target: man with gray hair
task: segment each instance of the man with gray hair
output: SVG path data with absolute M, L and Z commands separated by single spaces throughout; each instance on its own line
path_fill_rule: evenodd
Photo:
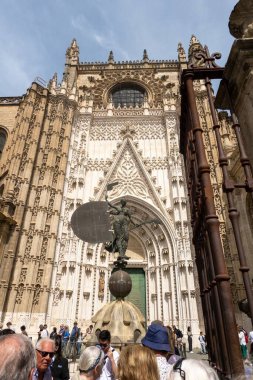
M 32 375 L 32 380 L 52 380 L 52 377 L 50 367 L 51 362 L 55 352 L 55 342 L 52 340 L 48 338 L 43 338 L 38 341 L 36 345 L 36 367 Z
M 35 367 L 35 354 L 33 346 L 30 340 L 26 336 L 19 334 L 12 334 L 8 335 L 0 336 L 0 380 L 32 380 L 32 373 Z

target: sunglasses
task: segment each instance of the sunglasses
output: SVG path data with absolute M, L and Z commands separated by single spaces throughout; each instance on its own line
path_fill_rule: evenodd
M 181 358 L 174 364 L 173 369 L 174 372 L 179 372 L 180 375 L 183 380 L 185 380 L 185 371 L 182 369 L 181 368 L 182 363 L 184 359 L 185 358 Z
M 53 358 L 54 354 L 54 352 L 47 352 L 36 349 L 36 351 L 40 353 L 40 354 L 43 358 L 49 356 L 51 358 Z

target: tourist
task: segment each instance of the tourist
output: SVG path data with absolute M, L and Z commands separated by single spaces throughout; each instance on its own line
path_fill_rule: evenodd
M 170 369 L 168 375 L 167 380 L 183 380 L 181 379 L 190 380 L 220 380 L 217 374 L 213 368 L 209 366 L 207 362 L 202 360 L 188 359 L 180 358 Z
M 206 340 L 205 336 L 201 330 L 200 333 L 200 334 L 198 338 L 200 343 L 201 349 L 201 354 L 206 354 Z
M 39 326 L 39 330 L 37 334 L 38 334 L 38 337 L 37 342 L 43 337 L 41 335 L 44 328 L 44 327 L 41 323 Z
M 64 324 L 61 324 L 60 326 L 58 335 L 63 336 L 65 329 L 65 328 Z
M 62 356 L 62 350 L 61 337 L 60 335 L 56 335 L 54 339 L 55 343 L 55 354 L 52 360 L 51 367 L 51 371 L 53 378 L 53 380 L 69 380 L 69 375 L 68 360 Z
M 7 329 L 10 329 L 14 331 L 15 332 L 14 328 L 12 327 L 12 323 L 11 322 L 7 322 L 6 327 L 7 325 Z
M 250 354 L 253 355 L 253 331 L 251 331 L 249 332 L 249 336 L 250 350 Z
M 183 334 L 181 330 L 179 329 L 174 325 L 173 324 L 173 329 L 176 342 L 175 349 L 175 353 L 182 356 L 183 352 L 183 341 L 182 343 Z
M 78 323 L 76 322 L 74 322 L 74 325 L 71 332 L 70 337 L 70 342 L 72 343 L 77 341 L 78 337 L 80 331 L 78 327 Z
M 111 335 L 109 331 L 107 330 L 102 330 L 99 334 L 98 341 L 99 339 L 99 345 L 105 355 L 105 364 L 103 368 L 102 372 L 99 378 L 99 380 L 105 380 L 109 378 L 115 380 L 117 377 L 117 363 L 119 356 L 118 352 L 113 348 L 112 348 L 110 344 L 111 342 Z
M 167 374 L 171 366 L 167 361 L 168 353 L 171 353 L 171 349 L 170 349 L 168 332 L 167 328 L 159 324 L 151 324 L 148 328 L 147 332 L 145 336 L 141 342 L 143 346 L 147 347 L 153 351 L 156 357 L 159 372 L 160 380 L 164 380 L 167 378 Z
M 79 370 L 77 374 L 70 380 L 79 380 L 83 379 L 94 380 L 100 378 L 101 373 L 104 365 L 104 353 L 99 347 L 91 346 L 86 348 L 85 349 L 81 355 L 79 361 Z M 108 379 L 111 378 L 112 377 L 108 377 Z
M 41 338 L 43 339 L 44 338 L 48 338 L 49 336 L 49 334 L 47 328 L 47 324 L 45 324 L 44 323 L 43 328 L 41 332 Z
M 192 333 L 191 328 L 189 325 L 187 328 L 188 344 L 189 353 L 193 353 L 192 348 Z
M 79 333 L 79 335 L 77 339 L 76 345 L 77 349 L 77 356 L 80 356 L 82 346 L 83 342 L 83 333 L 81 333 L 83 332 Z
M 146 347 L 138 345 L 131 345 L 124 348 L 121 353 L 118 362 L 118 379 L 123 380 L 138 380 L 142 379 L 155 380 L 159 380 L 160 378 L 156 358 L 154 354 L 151 350 Z
M 57 334 L 57 328 L 55 327 L 53 327 L 53 329 L 51 333 L 50 334 L 50 339 L 54 340 L 56 338 Z
M 93 325 L 89 325 L 89 327 L 87 328 L 85 333 L 83 337 L 83 342 L 86 343 L 89 341 L 93 330 Z
M 8 334 L 0 337 L 0 380 L 32 380 L 32 373 L 35 367 L 35 354 L 33 346 L 30 340 L 25 336 L 21 334 Z
M 76 322 L 74 322 L 74 325 L 70 334 L 69 341 L 69 348 L 68 357 L 75 359 L 77 354 L 77 345 L 76 345 L 80 332 L 80 328 L 78 328 L 78 323 Z
M 55 349 L 55 345 L 54 341 L 48 338 L 41 338 L 43 339 L 39 339 L 36 345 L 36 367 L 34 371 L 33 370 L 33 375 L 32 380 L 51 380 L 52 378 L 50 367 L 51 362 L 54 355 Z
M 69 339 L 70 334 L 69 331 L 69 327 L 66 325 L 65 325 L 62 337 L 62 347 L 63 353 L 66 357 L 67 346 Z
M 247 359 L 248 354 L 247 351 L 247 345 L 246 343 L 244 329 L 240 326 L 238 326 L 238 335 L 240 344 L 241 352 L 243 360 Z
M 23 325 L 20 327 L 21 333 L 22 334 L 26 336 L 28 336 L 27 332 L 26 331 L 26 327 L 27 326 Z

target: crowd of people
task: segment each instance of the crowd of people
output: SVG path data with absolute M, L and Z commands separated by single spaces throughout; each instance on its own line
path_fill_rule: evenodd
M 80 355 L 77 372 L 70 380 L 93 379 L 105 380 L 107 379 L 132 380 L 138 379 L 165 380 L 177 379 L 177 373 L 181 379 L 189 360 L 178 356 L 172 346 L 170 332 L 166 327 L 158 323 L 152 323 L 148 328 L 147 332 L 141 343 L 124 347 L 120 353 L 111 346 L 111 333 L 107 330 L 103 330 L 98 333 L 98 345 L 85 347 Z M 81 334 L 78 326 L 75 322 L 70 333 L 67 326 L 60 326 L 59 332 L 55 327 L 49 335 L 46 325 L 40 325 L 37 342 L 34 349 L 32 342 L 27 336 L 26 329 L 22 328 L 20 334 L 4 332 L 0 338 L 0 380 L 69 380 L 70 376 L 68 359 L 64 356 L 64 346 L 77 342 Z M 218 379 L 215 370 L 200 361 L 191 359 L 189 368 L 194 367 L 202 376 L 193 378 L 197 380 Z M 191 379 L 188 375 L 192 371 L 188 368 L 186 380 Z M 176 329 L 174 325 L 172 333 L 176 335 Z M 91 325 L 86 334 L 92 332 Z M 10 325 L 7 330 L 12 330 Z M 183 339 L 179 337 L 175 339 Z
M 11 323 L 4 329 L 0 329 L 0 380 L 66 380 L 70 379 L 68 354 L 71 350 L 72 345 L 76 345 L 79 356 L 78 370 L 70 380 L 93 379 L 104 380 L 108 379 L 115 380 L 137 380 L 141 379 L 154 380 L 218 380 L 217 372 L 209 365 L 207 360 L 184 359 L 180 348 L 183 333 L 175 326 L 168 329 L 158 321 L 154 321 L 148 328 L 146 334 L 141 341 L 141 344 L 130 344 L 123 348 L 120 353 L 111 345 L 111 333 L 107 330 L 99 331 L 97 336 L 98 344 L 91 346 L 82 345 L 83 337 L 76 321 L 70 332 L 67 325 L 61 325 L 59 331 L 55 327 L 50 334 L 46 324 L 40 325 L 35 349 L 30 338 L 28 338 L 25 326 L 21 326 L 19 335 L 13 331 Z M 199 341 L 204 353 L 206 352 L 205 336 L 200 331 Z M 192 336 L 191 329 L 187 328 L 187 334 L 189 347 L 189 352 L 192 352 Z M 92 324 L 86 331 L 86 336 L 91 336 Z M 242 334 L 242 329 L 238 327 L 239 339 Z M 250 336 L 252 347 L 253 339 L 253 332 Z M 245 351 L 243 347 L 242 354 Z

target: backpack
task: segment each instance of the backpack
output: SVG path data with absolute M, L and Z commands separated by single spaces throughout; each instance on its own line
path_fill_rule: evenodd
M 177 329 L 176 332 L 177 338 L 182 338 L 183 336 L 183 334 L 181 330 Z

